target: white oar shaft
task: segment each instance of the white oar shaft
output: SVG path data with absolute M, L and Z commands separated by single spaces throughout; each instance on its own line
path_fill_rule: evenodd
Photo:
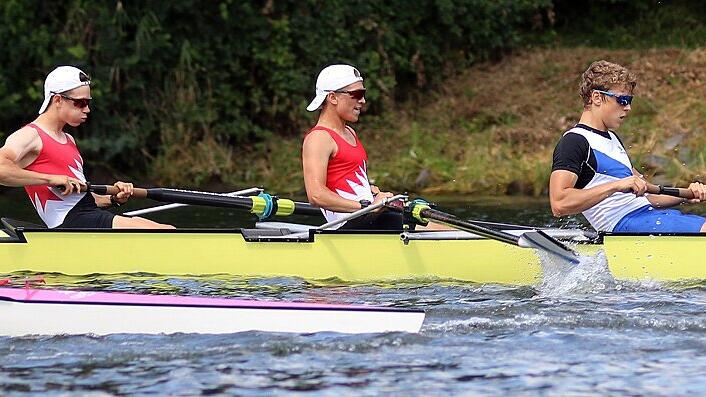
M 405 200 L 409 197 L 407 195 L 399 194 L 383 200 L 379 203 L 374 204 L 351 213 L 337 220 L 327 223 L 315 228 L 315 230 L 324 230 L 343 223 L 369 213 L 389 204 L 390 203 L 399 200 Z M 305 232 L 300 232 L 289 234 L 285 237 L 294 238 L 306 238 L 309 234 L 309 230 Z
M 399 200 L 407 199 L 409 197 L 407 195 L 399 194 L 388 198 L 387 198 L 378 203 L 374 204 L 351 213 L 345 216 L 334 221 L 329 222 L 318 227 L 317 226 L 317 230 L 324 230 L 343 223 L 361 216 L 376 210 L 392 202 Z
M 187 206 L 189 204 L 173 203 L 174 204 L 169 204 L 137 210 L 127 212 L 122 214 L 126 216 L 136 216 L 151 213 Z M 224 196 L 229 196 L 231 197 L 245 195 L 253 193 L 258 193 L 263 190 L 260 188 L 255 187 L 228 193 L 221 194 Z
M 173 203 L 175 204 L 169 204 L 156 207 L 145 208 L 143 209 L 127 212 L 121 215 L 130 216 L 136 216 L 156 212 L 172 209 L 180 207 L 186 206 L 186 204 Z

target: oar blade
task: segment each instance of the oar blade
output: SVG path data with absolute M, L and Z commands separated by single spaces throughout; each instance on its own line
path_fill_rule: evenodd
M 524 232 L 520 237 L 517 245 L 539 249 L 550 253 L 572 263 L 576 264 L 580 262 L 580 256 L 574 251 L 569 248 L 564 244 L 548 235 L 544 232 L 540 230 Z

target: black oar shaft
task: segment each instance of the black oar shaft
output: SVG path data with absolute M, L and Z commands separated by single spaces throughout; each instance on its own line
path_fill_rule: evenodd
M 231 197 L 191 192 L 157 188 L 146 189 L 146 197 L 155 201 L 177 203 L 196 205 L 207 205 L 230 208 L 251 209 L 253 203 L 251 198 Z
M 430 208 L 427 208 L 420 211 L 420 215 L 424 218 L 461 230 L 466 231 L 488 238 L 515 245 L 519 245 L 519 237 L 511 234 L 466 221 L 460 219 L 454 215 Z M 405 209 L 397 205 L 386 205 L 388 209 L 402 213 Z
M 559 241 L 553 238 L 540 230 L 526 230 L 519 236 L 498 230 L 489 228 L 472 222 L 462 220 L 455 216 L 447 213 L 430 208 L 426 203 L 418 203 L 412 202 L 405 211 L 410 211 L 413 218 L 423 221 L 431 220 L 463 231 L 470 232 L 483 237 L 524 248 L 536 248 L 550 253 L 573 263 L 579 263 L 579 255 Z M 404 211 L 397 206 L 388 206 L 389 209 L 397 211 Z
M 232 208 L 238 208 L 252 211 L 255 197 L 235 197 L 212 193 L 160 188 L 152 188 L 148 189 L 140 188 L 133 188 L 133 197 L 140 198 L 148 198 L 156 201 L 174 203 Z M 303 215 L 321 215 L 320 209 L 307 203 L 299 202 L 294 202 L 290 200 L 273 198 L 272 202 L 275 207 L 279 201 L 281 206 L 287 205 L 294 206 L 292 213 Z M 118 187 L 107 185 L 90 185 L 90 191 L 99 194 L 115 195 L 119 192 Z M 275 209 L 272 213 L 277 215 L 278 211 Z
M 488 238 L 519 246 L 519 237 L 508 233 L 492 229 L 462 220 L 450 214 L 440 211 L 432 209 L 426 209 L 421 211 L 421 214 L 424 218 L 431 219 L 437 222 L 462 230 L 470 232 Z

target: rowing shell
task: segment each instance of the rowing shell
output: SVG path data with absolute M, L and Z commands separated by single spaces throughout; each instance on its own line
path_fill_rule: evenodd
M 0 315 L 5 319 L 0 326 L 0 335 L 7 336 L 72 334 L 90 334 L 101 335 L 125 333 L 156 334 L 188 333 L 219 334 L 252 331 L 310 333 L 329 331 L 342 333 L 419 332 L 425 317 L 424 311 L 360 305 L 341 305 L 243 300 L 215 298 L 99 292 L 40 289 L 0 288 Z
M 431 278 L 513 285 L 536 285 L 542 278 L 542 263 L 537 251 L 502 243 L 465 232 L 384 232 L 300 230 L 298 225 L 263 222 L 258 229 L 96 230 L 62 230 L 18 227 L 5 220 L 5 226 L 0 233 L 0 274 L 28 271 L 39 273 L 59 273 L 68 275 L 142 273 L 183 276 L 224 274 L 248 277 L 298 277 L 310 280 L 337 279 L 356 282 Z M 706 249 L 706 234 L 632 235 L 607 234 L 592 238 L 580 230 L 550 230 L 546 233 L 570 244 L 579 252 L 590 256 L 603 249 L 611 273 L 616 279 L 668 281 L 693 280 L 706 280 L 706 266 L 702 265 L 701 253 Z M 526 229 L 518 228 L 505 231 L 520 235 Z
M 23 271 L 72 275 L 142 273 L 179 276 L 224 274 L 247 277 L 297 277 L 309 280 L 341 279 L 349 282 L 428 278 L 452 279 L 485 283 L 534 284 L 541 274 L 537 253 L 533 250 L 506 244 L 462 232 L 409 232 L 402 235 L 398 232 L 325 231 L 306 230 L 303 234 L 296 224 L 262 223 L 258 229 L 226 229 L 127 230 L 123 229 L 81 230 L 13 227 L 6 221 L 5 238 L 0 238 L 0 275 Z

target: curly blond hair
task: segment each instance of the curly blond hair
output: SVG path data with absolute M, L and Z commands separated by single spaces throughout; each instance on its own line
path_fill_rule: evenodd
M 623 66 L 603 60 L 594 61 L 582 75 L 579 91 L 585 107 L 590 104 L 593 90 L 598 90 L 607 91 L 612 88 L 617 86 L 621 86 L 628 89 L 632 95 L 637 83 L 637 79 L 636 75 Z

